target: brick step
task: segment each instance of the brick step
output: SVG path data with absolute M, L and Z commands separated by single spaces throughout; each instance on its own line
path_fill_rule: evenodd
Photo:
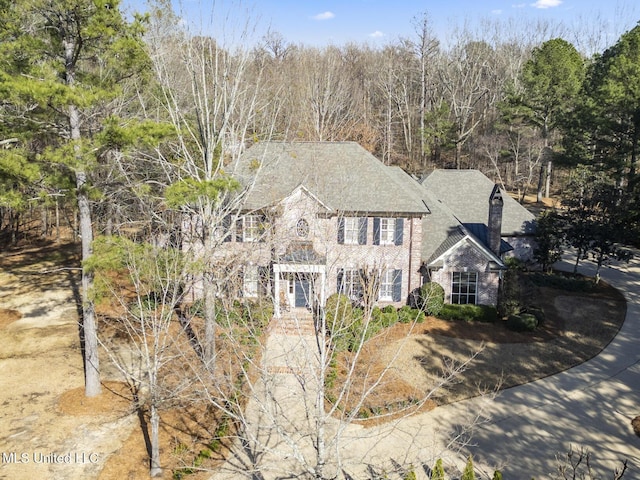
M 315 335 L 315 328 L 312 317 L 301 319 L 303 318 L 290 318 L 284 317 L 279 319 L 273 319 L 269 327 L 270 331 L 281 333 L 288 335 L 297 335 L 301 334 L 306 335 Z

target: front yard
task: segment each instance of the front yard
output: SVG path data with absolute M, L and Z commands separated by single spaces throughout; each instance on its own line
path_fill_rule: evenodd
M 384 384 L 388 392 L 380 397 L 389 402 L 399 402 L 393 392 L 407 392 L 407 384 L 421 391 L 429 390 L 445 370 L 477 353 L 467 369 L 459 374 L 455 380 L 433 395 L 434 406 L 465 399 L 487 391 L 502 389 L 536 380 L 570 368 L 595 356 L 613 339 L 624 322 L 626 311 L 626 301 L 619 291 L 601 281 L 591 292 L 566 290 L 561 284 L 556 286 L 531 286 L 526 295 L 545 312 L 545 321 L 533 332 L 515 332 L 507 328 L 505 319 L 493 323 L 470 323 L 459 321 L 447 321 L 428 316 L 424 322 L 413 326 L 398 323 L 371 341 L 363 363 L 373 363 L 379 366 L 392 362 L 393 367 L 389 380 Z

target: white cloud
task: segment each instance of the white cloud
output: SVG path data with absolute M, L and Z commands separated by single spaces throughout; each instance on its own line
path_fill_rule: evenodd
M 532 7 L 542 9 L 550 8 L 560 6 L 558 5 L 562 4 L 562 0 L 537 0 L 535 3 L 531 4 Z
M 492 10 L 491 13 L 495 15 L 498 15 L 502 14 L 503 11 L 499 9 L 495 9 L 497 10 Z
M 321 13 L 314 16 L 312 18 L 316 20 L 327 20 L 331 19 L 335 17 L 335 15 L 334 13 L 330 11 L 326 11 L 326 12 Z
M 371 37 L 374 38 L 380 38 L 385 36 L 386 35 L 382 32 L 378 30 L 368 35 Z

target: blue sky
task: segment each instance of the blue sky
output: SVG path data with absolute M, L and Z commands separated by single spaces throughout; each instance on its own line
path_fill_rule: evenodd
M 446 34 L 453 24 L 460 24 L 466 20 L 472 23 L 482 18 L 548 19 L 554 21 L 559 20 L 569 24 L 591 22 L 598 17 L 608 22 L 612 44 L 622 32 L 635 25 L 640 18 L 640 9 L 637 0 L 406 0 L 240 0 L 253 17 L 258 19 L 260 30 L 268 28 L 280 32 L 288 42 L 312 45 L 343 44 L 350 41 L 382 44 L 396 39 L 400 36 L 411 36 L 413 32 L 412 19 L 426 11 L 439 37 Z M 184 16 L 191 21 L 201 22 L 207 18 L 213 4 L 236 5 L 238 0 L 173 0 L 176 10 L 184 12 Z M 144 0 L 122 0 L 125 7 L 144 10 Z

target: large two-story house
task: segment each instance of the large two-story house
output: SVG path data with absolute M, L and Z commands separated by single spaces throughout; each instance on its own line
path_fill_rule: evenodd
M 235 164 L 228 167 L 231 173 L 243 186 L 241 207 L 232 226 L 232 232 L 215 254 L 231 256 L 242 264 L 239 294 L 249 298 L 268 296 L 273 300 L 276 316 L 286 309 L 322 306 L 329 295 L 338 292 L 346 294 L 354 300 L 397 305 L 406 304 L 413 291 L 430 279 L 444 286 L 447 301 L 453 303 L 496 304 L 503 263 L 502 255 L 513 248 L 502 238 L 503 212 L 507 197 L 483 175 L 492 187 L 484 199 L 487 214 L 483 229 L 461 221 L 456 211 L 448 206 L 437 190 L 429 187 L 430 176 L 421 184 L 398 167 L 385 165 L 355 142 L 262 142 L 247 149 Z M 464 197 L 464 188 L 455 188 Z

